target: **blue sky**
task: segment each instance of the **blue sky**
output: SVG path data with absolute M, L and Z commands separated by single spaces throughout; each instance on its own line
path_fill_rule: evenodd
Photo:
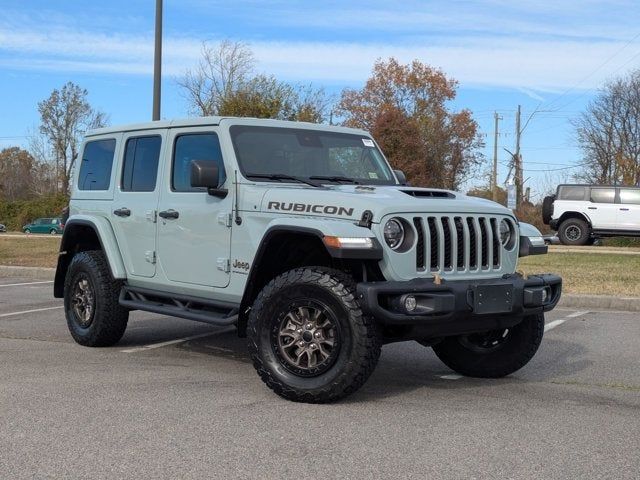
M 376 58 L 393 56 L 406 63 L 415 58 L 442 69 L 461 83 L 454 108 L 471 108 L 486 138 L 487 169 L 492 155 L 494 109 L 500 113 L 500 182 L 505 180 L 508 155 L 501 147 L 513 148 L 516 105 L 523 105 L 523 122 L 536 110 L 521 138 L 526 177 L 536 193 L 567 177 L 581 160 L 570 123 L 606 80 L 640 66 L 640 7 L 635 0 L 584 1 L 504 0 L 468 1 L 351 1 L 165 0 L 164 45 L 163 118 L 186 117 L 188 108 L 175 79 L 198 61 L 202 41 L 214 42 L 227 38 L 249 43 L 257 58 L 260 70 L 292 82 L 313 83 L 336 95 L 345 87 L 360 87 L 367 77 Z M 28 144 L 28 136 L 38 125 L 37 102 L 69 80 L 89 89 L 91 104 L 108 113 L 112 124 L 149 120 L 151 112 L 154 0 L 113 0 L 98 2 L 75 0 L 0 0 L 0 147 Z

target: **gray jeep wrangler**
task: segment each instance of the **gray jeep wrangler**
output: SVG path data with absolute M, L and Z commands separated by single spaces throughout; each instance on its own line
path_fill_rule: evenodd
M 519 256 L 547 252 L 537 229 L 518 223 L 512 212 L 497 204 L 449 191 L 408 186 L 401 172 L 393 170 L 367 131 L 283 121 L 210 117 L 183 121 L 164 121 L 91 131 L 87 135 L 74 174 L 69 216 L 62 239 L 54 289 L 55 297 L 63 297 L 68 326 L 74 339 L 83 346 L 108 346 L 119 342 L 125 331 L 130 310 L 139 309 L 223 326 L 236 325 L 239 336 L 247 337 L 250 355 L 262 380 L 277 394 L 294 401 L 330 402 L 352 393 L 362 386 L 375 368 L 383 343 L 414 340 L 432 349 L 448 367 L 466 376 L 502 378 L 524 366 L 534 355 L 543 337 L 544 313 L 555 307 L 561 295 L 561 278 L 549 274 L 524 276 L 515 272 Z

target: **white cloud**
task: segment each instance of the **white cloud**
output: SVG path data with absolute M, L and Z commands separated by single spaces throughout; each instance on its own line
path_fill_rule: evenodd
M 622 41 L 600 40 L 585 41 L 567 40 L 507 39 L 500 37 L 466 35 L 447 40 L 443 37 L 394 43 L 358 42 L 273 42 L 257 41 L 250 44 L 259 62 L 260 69 L 287 80 L 341 85 L 361 83 L 370 73 L 373 62 L 378 58 L 394 56 L 404 63 L 416 59 L 441 68 L 465 86 L 490 87 L 505 87 L 526 90 L 530 96 L 537 96 L 539 91 L 559 91 L 573 86 L 590 76 L 577 87 L 583 89 L 595 87 L 614 72 L 620 70 L 637 52 L 637 44 L 618 52 L 626 43 Z M 0 26 L 0 64 L 7 68 L 70 72 L 90 72 L 132 75 L 152 75 L 153 39 L 150 35 L 98 34 L 68 29 L 51 29 L 47 31 L 6 29 Z M 179 75 L 197 62 L 200 54 L 201 40 L 194 38 L 168 37 L 164 44 L 164 74 L 171 76 Z M 594 69 L 607 61 L 606 67 L 594 73 Z M 635 66 L 632 61 L 627 68 Z

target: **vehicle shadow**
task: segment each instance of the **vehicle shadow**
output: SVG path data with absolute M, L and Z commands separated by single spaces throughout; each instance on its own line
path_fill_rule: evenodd
M 558 383 L 588 368 L 593 362 L 587 359 L 587 349 L 579 344 L 559 339 L 545 339 L 536 356 L 522 369 L 507 377 L 500 379 L 480 379 L 463 377 L 455 380 L 443 379 L 442 376 L 457 375 L 438 359 L 431 348 L 424 347 L 416 342 L 404 342 L 384 346 L 378 366 L 363 388 L 342 402 L 347 403 L 368 400 L 375 401 L 394 397 L 426 388 L 436 391 L 474 390 L 481 395 L 484 390 L 492 390 L 497 387 L 518 384 L 524 385 L 540 382 L 549 382 Z M 246 339 L 238 338 L 236 332 L 232 332 L 191 340 L 177 345 L 179 349 L 218 358 L 223 358 L 244 363 L 251 363 L 246 346 Z

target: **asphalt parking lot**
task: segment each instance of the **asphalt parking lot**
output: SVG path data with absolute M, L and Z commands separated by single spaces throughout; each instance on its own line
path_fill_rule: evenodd
M 340 403 L 321 406 L 290 403 L 276 396 L 262 384 L 249 361 L 243 340 L 228 330 L 141 312 L 133 312 L 125 338 L 115 348 L 91 349 L 76 345 L 68 335 L 60 301 L 52 298 L 52 283 L 14 277 L 0 279 L 0 478 L 422 478 L 639 478 L 640 464 L 640 319 L 637 314 L 559 310 L 548 315 L 544 344 L 530 365 L 501 381 L 461 378 L 442 365 L 430 350 L 412 342 L 385 346 L 377 370 L 362 390 Z

